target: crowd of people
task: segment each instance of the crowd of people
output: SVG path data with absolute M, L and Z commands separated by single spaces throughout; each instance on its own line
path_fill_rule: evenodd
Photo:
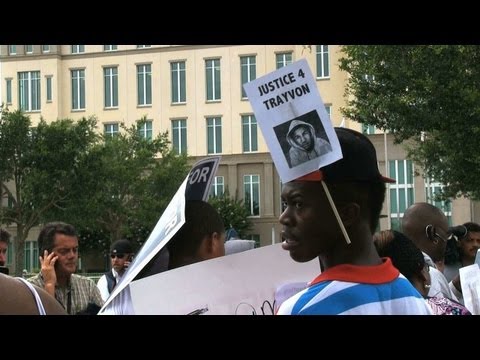
M 405 211 L 400 231 L 387 230 L 375 233 L 385 197 L 386 183 L 394 181 L 380 174 L 374 146 L 365 135 L 350 129 L 335 128 L 344 158 L 314 172 L 284 184 L 282 191 L 284 210 L 279 219 L 282 229 L 283 248 L 295 262 L 306 262 L 317 258 L 322 272 L 309 282 L 308 286 L 280 304 L 277 314 L 308 315 L 318 314 L 389 315 L 470 314 L 463 304 L 459 268 L 472 264 L 480 244 L 480 225 L 471 222 L 449 229 L 447 219 L 441 210 L 427 203 L 415 203 Z M 110 246 L 111 268 L 96 284 L 88 278 L 76 274 L 79 246 L 78 234 L 73 226 L 62 222 L 51 222 L 43 227 L 38 238 L 41 268 L 40 273 L 26 281 L 0 273 L 0 286 L 8 296 L 0 296 L 0 314 L 96 314 L 108 298 L 128 267 L 135 252 L 130 242 L 124 238 L 115 242 Z M 221 218 L 212 206 L 202 201 L 187 201 L 185 207 L 185 223 L 164 248 L 142 269 L 137 279 L 191 264 L 225 255 L 225 228 Z M 0 233 L 0 266 L 5 266 L 5 256 L 10 236 L 3 228 Z M 108 313 L 132 314 L 128 304 L 118 311 L 113 300 Z

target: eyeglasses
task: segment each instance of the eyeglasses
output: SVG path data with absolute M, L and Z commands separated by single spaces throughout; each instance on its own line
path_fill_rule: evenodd
M 452 234 L 449 234 L 446 238 L 440 235 L 436 231 L 435 227 L 431 224 L 430 224 L 425 227 L 426 236 L 436 244 L 438 243 L 438 239 L 440 239 L 444 242 L 446 243 L 452 238 Z
M 116 254 L 112 254 L 110 255 L 111 259 L 114 259 L 116 257 L 120 259 L 122 259 L 126 256 L 124 255 L 126 254 L 120 253 Z

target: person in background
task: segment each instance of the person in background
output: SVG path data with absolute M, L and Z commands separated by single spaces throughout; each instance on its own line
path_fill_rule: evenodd
M 107 272 L 98 280 L 97 285 L 100 291 L 103 301 L 106 301 L 112 291 L 116 285 L 121 279 L 133 259 L 133 248 L 130 242 L 126 239 L 121 239 L 114 242 L 110 247 L 111 269 Z
M 72 225 L 62 222 L 52 222 L 46 224 L 40 232 L 38 239 L 38 246 L 40 253 L 44 255 L 39 257 L 41 265 L 41 270 L 39 274 L 27 280 L 44 289 L 60 303 L 66 310 L 68 314 L 96 314 L 103 304 L 100 292 L 93 280 L 86 277 L 75 274 L 78 260 L 78 237 L 75 229 Z
M 390 258 L 393 264 L 414 286 L 425 299 L 427 303 L 432 309 L 433 314 L 438 315 L 471 315 L 471 313 L 461 304 L 451 299 L 444 297 L 432 297 L 427 295 L 431 286 L 430 273 L 430 266 L 426 263 L 423 255 L 420 249 L 406 236 L 398 231 L 390 230 L 386 230 L 374 234 L 374 242 L 377 250 L 380 256 Z
M 211 259 L 225 255 L 225 231 L 223 220 L 213 206 L 206 202 L 200 201 L 187 201 L 185 205 L 185 222 L 178 232 L 174 235 L 161 251 L 158 252 L 133 280 L 136 280 L 180 267 L 192 264 L 197 262 Z M 129 285 L 100 312 L 100 315 L 131 315 L 135 314 L 131 299 Z
M 449 228 L 452 235 L 451 239 L 448 240 L 445 256 L 445 265 L 444 274 L 449 284 L 450 289 L 460 302 L 463 302 L 463 297 L 460 280 L 459 270 L 460 268 L 474 264 L 477 252 L 480 247 L 480 225 L 472 222 L 468 222 L 461 225 Z
M 0 265 L 1 267 L 5 267 L 7 262 L 7 252 L 10 239 L 11 236 L 9 232 L 1 228 L 0 229 Z
M 335 128 L 341 148 L 343 158 L 312 173 L 285 184 L 282 190 L 282 200 L 285 204 L 285 209 L 279 220 L 282 225 L 283 249 L 289 251 L 291 259 L 298 262 L 307 262 L 317 257 L 324 271 L 309 283 L 308 287 L 282 303 L 277 313 L 282 315 L 360 315 L 431 314 L 431 311 L 418 292 L 404 276 L 394 267 L 389 259 L 381 259 L 376 251 L 372 238 L 373 233 L 378 224 L 386 189 L 385 182 L 395 182 L 380 175 L 374 146 L 366 136 L 353 130 L 345 128 Z M 325 183 L 329 190 L 351 243 L 347 243 L 328 198 Z
M 425 258 L 426 263 L 430 266 L 431 287 L 429 292 L 429 296 L 443 296 L 458 301 L 457 297 L 453 294 L 446 279 L 441 270 L 443 267 L 446 247 L 448 239 L 450 235 L 448 232 L 448 222 L 446 217 L 442 211 L 429 203 L 421 202 L 411 205 L 405 212 L 402 221 L 402 233 L 412 240 L 417 247 L 421 250 Z
M 225 255 L 225 230 L 223 220 L 213 206 L 206 202 L 200 201 L 187 201 L 185 211 L 185 223 L 182 227 L 167 244 L 169 255 L 169 263 L 168 270 L 172 269 Z

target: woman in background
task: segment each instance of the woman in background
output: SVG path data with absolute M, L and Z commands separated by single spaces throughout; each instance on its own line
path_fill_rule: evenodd
M 422 252 L 410 239 L 400 232 L 393 230 L 385 230 L 374 234 L 374 243 L 377 249 L 378 254 L 382 257 L 389 257 L 396 268 L 406 277 L 425 299 L 435 315 L 471 315 L 471 313 L 461 304 L 453 300 L 443 297 L 430 297 L 427 295 L 430 287 L 430 281 L 429 268 L 424 259 Z

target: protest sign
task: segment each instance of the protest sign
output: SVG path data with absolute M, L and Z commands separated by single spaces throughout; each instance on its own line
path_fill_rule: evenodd
M 338 140 L 317 88 L 316 82 L 306 60 L 303 59 L 243 85 L 270 151 L 279 175 L 284 183 L 319 169 L 342 158 L 342 154 Z
M 468 266 L 462 267 L 459 270 L 460 280 L 465 307 L 474 315 L 480 315 L 480 268 L 478 264 L 474 263 L 474 264 Z
M 271 315 L 276 307 L 275 296 L 277 289 L 283 285 L 309 281 L 316 277 L 320 270 L 318 259 L 303 263 L 297 263 L 292 260 L 287 252 L 282 249 L 280 244 L 275 244 L 243 252 L 196 263 L 134 281 L 130 287 L 133 306 L 136 314 L 195 314 L 216 315 L 220 314 L 233 315 L 248 314 Z
M 124 275 L 116 286 L 100 311 L 101 314 L 116 297 L 128 286 L 155 255 L 162 249 L 181 227 L 185 222 L 185 202 L 191 200 L 200 200 L 207 201 L 211 184 L 218 168 L 220 160 L 220 156 L 206 158 L 196 163 L 192 168 L 172 199 L 147 240 L 140 250 Z

